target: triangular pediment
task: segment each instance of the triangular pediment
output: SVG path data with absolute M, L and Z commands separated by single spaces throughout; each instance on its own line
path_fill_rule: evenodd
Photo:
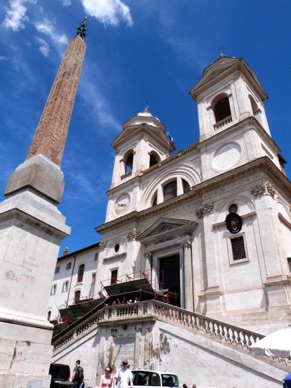
M 267 97 L 267 96 L 255 74 L 244 59 L 240 58 L 221 56 L 214 62 L 210 65 L 204 69 L 201 80 L 191 89 L 190 93 L 194 99 L 196 98 L 203 89 L 209 87 L 212 83 L 216 82 L 224 77 L 226 77 L 230 74 L 239 71 L 253 84 L 260 90 L 261 96 L 264 101 Z
M 131 141 L 134 139 L 140 139 L 141 135 L 144 134 L 149 138 L 153 138 L 165 147 L 171 152 L 175 149 L 173 145 L 170 142 L 163 126 L 159 127 L 152 126 L 146 122 L 141 124 L 137 124 L 124 128 L 122 132 L 115 138 L 111 145 L 116 148 L 121 144 L 123 144 L 129 140 Z
M 238 58 L 233 58 L 223 56 L 219 58 L 213 63 L 204 69 L 202 76 L 202 78 L 205 78 L 215 74 L 218 74 L 232 67 L 237 65 L 238 63 L 242 61 L 242 59 Z
M 196 228 L 197 224 L 198 223 L 187 220 L 179 219 L 165 218 L 163 217 L 158 220 L 140 235 L 139 240 L 142 241 L 158 239 L 164 236 L 170 235 L 174 236 L 174 235 L 183 233 L 187 231 L 190 233 Z

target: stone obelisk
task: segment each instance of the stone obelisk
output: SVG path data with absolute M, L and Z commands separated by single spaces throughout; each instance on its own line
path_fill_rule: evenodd
M 49 95 L 26 159 L 10 176 L 5 192 L 6 199 L 0 203 L 0 352 L 0 386 L 12 388 L 29 387 L 37 388 L 50 386 L 50 377 L 48 373 L 52 353 L 51 340 L 53 327 L 47 320 L 46 314 L 51 285 L 61 240 L 70 233 L 70 229 L 65 223 L 65 218 L 56 207 L 61 200 L 64 186 L 63 174 L 60 166 L 86 48 L 84 41 L 86 29 L 85 18 L 77 29 L 77 36 L 69 43 Z

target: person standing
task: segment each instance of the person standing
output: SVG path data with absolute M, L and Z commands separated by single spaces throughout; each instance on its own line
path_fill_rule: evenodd
M 107 366 L 105 369 L 105 374 L 101 376 L 99 387 L 100 388 L 115 388 L 114 379 L 111 375 L 112 370 L 111 367 Z
M 78 387 L 83 386 L 84 378 L 84 371 L 82 367 L 80 365 L 80 360 L 77 360 L 75 366 L 73 370 L 73 374 L 72 375 L 71 380 L 74 384 L 74 387 L 76 388 L 80 388 Z
M 120 388 L 128 388 L 129 386 L 132 388 L 133 388 L 133 376 L 131 371 L 128 367 L 128 362 L 126 359 L 122 361 L 122 365 L 120 369 L 119 368 L 116 374 L 116 379 L 117 387 Z

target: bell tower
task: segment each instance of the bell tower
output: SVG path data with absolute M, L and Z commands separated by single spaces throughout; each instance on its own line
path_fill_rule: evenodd
M 213 63 L 204 70 L 201 81 L 190 91 L 191 96 L 197 101 L 198 109 L 200 132 L 200 141 L 215 135 L 248 117 L 255 117 L 266 132 L 270 135 L 270 131 L 265 113 L 264 102 L 267 98 L 266 94 L 253 71 L 248 65 L 244 59 L 226 57 L 222 55 Z
M 285 174 L 283 160 L 280 155 L 280 150 L 272 139 L 265 111 L 264 105 L 267 95 L 255 74 L 244 59 L 227 57 L 222 55 L 204 70 L 201 80 L 191 89 L 190 94 L 197 103 L 199 123 L 202 162 L 202 169 L 205 180 L 235 167 L 265 156 L 269 157 L 276 166 Z
M 65 218 L 56 207 L 61 200 L 64 184 L 63 173 L 60 168 L 64 148 L 86 48 L 84 40 L 85 32 L 85 18 L 78 28 L 77 36 L 69 43 L 45 106 L 26 159 L 10 176 L 5 192 L 6 199 L 0 205 L 0 315 L 0 349 L 5 355 L 0 374 L 0 384 L 15 388 L 32 386 L 37 388 L 50 386 L 49 368 L 52 352 L 51 340 L 53 327 L 48 321 L 46 314 L 50 289 L 61 240 L 70 233 L 70 229 L 65 223 Z
M 107 209 L 106 222 L 138 209 L 142 189 L 139 185 L 138 177 L 142 175 L 144 170 L 148 169 L 168 158 L 170 153 L 175 149 L 174 143 L 170 139 L 166 132 L 165 126 L 159 120 L 151 114 L 147 106 L 143 112 L 139 113 L 124 124 L 122 131 L 118 137 L 113 141 L 112 146 L 115 150 L 115 158 L 111 186 L 108 195 L 108 205 Z

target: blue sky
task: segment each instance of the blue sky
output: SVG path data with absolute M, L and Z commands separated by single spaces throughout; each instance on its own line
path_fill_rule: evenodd
M 16 167 L 24 161 L 46 100 L 68 42 L 75 37 L 77 28 L 84 16 L 88 16 L 86 41 L 87 50 L 61 167 L 65 175 L 65 191 L 59 208 L 72 229 L 70 237 L 62 241 L 60 255 L 67 246 L 71 252 L 98 242 L 101 238 L 93 229 L 104 222 L 107 202 L 106 192 L 110 186 L 114 155 L 111 143 L 121 130 L 122 124 L 145 108 L 147 100 L 152 114 L 160 119 L 174 139 L 178 151 L 198 141 L 197 107 L 188 92 L 200 79 L 204 68 L 217 59 L 221 52 L 225 55 L 244 58 L 256 73 L 269 97 L 265 105 L 272 135 L 288 162 L 286 168 L 289 179 L 291 175 L 291 116 L 290 112 L 291 60 L 291 0 L 64 0 L 0 0 L 1 11 L 0 16 L 1 29 L 0 40 L 0 104 L 1 120 L 0 143 L 0 188 L 3 193 L 9 177 Z

